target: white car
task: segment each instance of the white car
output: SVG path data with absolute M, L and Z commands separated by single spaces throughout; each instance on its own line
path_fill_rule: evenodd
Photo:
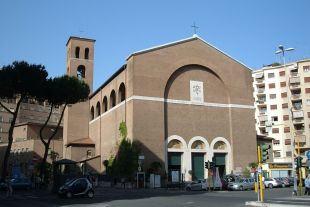
M 267 189 L 267 187 L 269 188 L 278 187 L 282 187 L 282 182 L 273 178 L 267 178 L 264 180 L 264 184 Z
M 202 179 L 204 180 L 199 180 L 191 182 L 192 183 L 187 184 L 185 189 L 188 191 L 197 190 L 207 190 L 208 188 L 208 184 L 206 179 Z

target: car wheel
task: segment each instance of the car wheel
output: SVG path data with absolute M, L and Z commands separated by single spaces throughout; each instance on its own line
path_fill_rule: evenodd
M 87 195 L 89 198 L 93 198 L 94 196 L 94 192 L 91 190 L 90 189 L 87 193 Z
M 72 198 L 72 193 L 71 192 L 67 192 L 66 195 L 67 198 Z
M 191 191 L 191 188 L 190 187 L 186 187 L 186 191 Z
M 242 191 L 244 190 L 243 186 L 240 186 L 239 190 L 240 188 L 240 191 Z
M 273 188 L 273 186 L 270 182 L 270 184 L 268 184 L 268 188 L 271 188 L 269 189 Z

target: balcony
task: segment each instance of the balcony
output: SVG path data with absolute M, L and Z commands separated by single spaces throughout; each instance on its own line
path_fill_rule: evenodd
M 294 101 L 298 100 L 301 100 L 302 98 L 300 93 L 298 94 L 292 94 L 291 96 L 291 100 L 296 100 Z
M 260 94 L 265 93 L 265 88 L 258 88 L 257 90 L 257 94 L 258 93 Z
M 255 84 L 259 86 L 261 86 L 265 84 L 265 80 L 263 79 L 255 79 Z
M 303 124 L 304 122 L 304 118 L 302 117 L 298 117 L 300 118 L 293 118 L 293 123 L 294 125 Z
M 258 116 L 258 121 L 260 122 L 264 122 L 268 121 L 268 116 L 266 115 L 260 115 L 262 116 Z
M 291 77 L 299 77 L 299 73 L 295 70 L 294 71 L 292 70 L 290 74 Z
M 304 129 L 303 129 L 295 129 L 294 135 L 295 134 L 297 136 L 306 136 L 304 135 L 305 131 Z
M 306 143 L 306 136 L 304 135 L 296 135 L 298 136 L 294 136 L 295 145 L 299 142 L 301 144 Z
M 259 98 L 256 102 L 258 106 L 259 105 L 266 105 L 266 99 Z

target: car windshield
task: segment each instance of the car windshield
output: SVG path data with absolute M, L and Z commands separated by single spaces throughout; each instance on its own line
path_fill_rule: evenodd
M 69 185 L 77 179 L 71 179 L 67 181 L 66 181 L 64 185 L 68 186 Z

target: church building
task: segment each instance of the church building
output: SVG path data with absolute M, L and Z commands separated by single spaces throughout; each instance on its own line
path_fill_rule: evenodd
M 141 145 L 141 156 L 143 160 L 142 171 L 146 172 L 152 162 L 160 162 L 163 167 L 163 171 L 169 174 L 173 171 L 185 176 L 185 180 L 208 178 L 208 171 L 205 167 L 205 162 L 209 161 L 214 163 L 219 170 L 220 175 L 228 174 L 232 172 L 241 173 L 249 163 L 257 160 L 256 151 L 256 137 L 253 100 L 252 77 L 252 72 L 249 68 L 210 44 L 196 35 L 192 37 L 131 53 L 126 59 L 126 63 L 98 88 L 93 91 L 92 86 L 93 81 L 94 49 L 95 40 L 76 37 L 70 37 L 67 43 L 67 74 L 82 78 L 91 87 L 91 94 L 88 101 L 70 106 L 66 111 L 64 119 L 64 157 L 86 163 L 99 173 L 106 171 L 103 162 L 115 153 L 115 149 L 120 140 L 119 124 L 124 121 L 127 126 L 129 139 Z

